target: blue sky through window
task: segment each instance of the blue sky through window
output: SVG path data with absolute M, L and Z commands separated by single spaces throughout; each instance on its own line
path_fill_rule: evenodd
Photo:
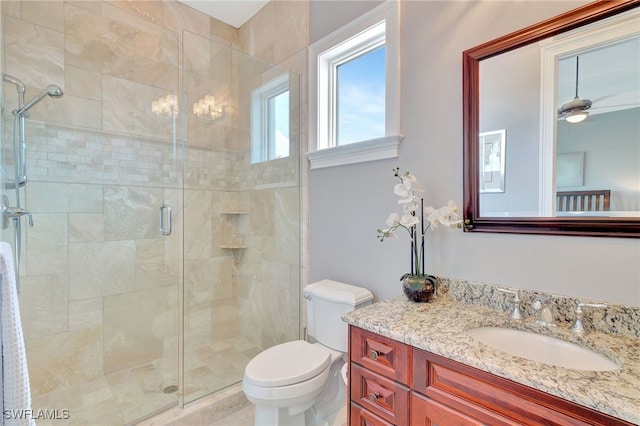
M 385 137 L 385 47 L 381 46 L 354 59 L 338 66 L 337 71 L 337 145 L 342 145 L 365 140 Z
M 289 92 L 288 90 L 270 99 L 272 110 L 275 116 L 273 130 L 274 134 L 272 135 L 273 141 L 273 154 L 272 158 L 281 158 L 289 156 L 289 116 L 290 112 L 289 105 Z

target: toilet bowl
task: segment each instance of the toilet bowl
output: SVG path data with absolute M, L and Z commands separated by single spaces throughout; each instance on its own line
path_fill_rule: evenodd
M 258 354 L 247 364 L 242 386 L 247 399 L 255 405 L 255 426 L 298 426 L 335 424 L 336 420 L 343 424 L 341 418 L 346 416 L 346 384 L 343 378 L 348 342 L 348 327 L 341 319 L 342 315 L 371 302 L 374 296 L 366 289 L 329 280 L 325 280 L 303 288 L 307 304 L 307 324 L 310 337 L 315 339 L 316 343 L 299 340 L 276 345 Z
M 317 343 L 313 344 L 303 341 L 294 341 L 271 347 L 257 356 L 247 365 L 243 382 L 243 390 L 248 400 L 256 406 L 255 425 L 302 425 L 318 423 L 312 419 L 331 415 L 327 395 L 327 389 L 332 389 L 332 394 L 336 396 L 340 394 L 345 395 L 345 391 L 339 392 L 337 388 L 342 380 L 338 373 L 344 364 L 343 354 L 325 347 Z M 340 397 L 335 404 L 334 412 L 339 409 Z M 320 402 L 324 402 L 322 409 L 318 406 Z M 311 417 L 310 423 L 306 417 Z

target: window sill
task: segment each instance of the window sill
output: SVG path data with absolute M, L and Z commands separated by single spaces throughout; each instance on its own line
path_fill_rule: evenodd
M 380 160 L 384 159 L 395 158 L 399 157 L 398 148 L 404 136 L 399 135 L 395 136 L 389 136 L 345 145 L 323 149 L 305 154 L 310 162 L 310 169 L 316 169 Z

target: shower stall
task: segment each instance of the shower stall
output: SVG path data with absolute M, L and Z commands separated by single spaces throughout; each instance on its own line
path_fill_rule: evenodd
M 2 11 L 1 167 L 3 225 L 0 237 L 14 248 L 20 285 L 19 296 L 34 410 L 47 410 L 37 424 L 56 424 L 55 415 L 66 409 L 73 424 L 129 424 L 173 406 L 187 404 L 241 381 L 245 365 L 258 351 L 300 336 L 300 83 L 297 74 L 243 53 L 206 34 L 171 27 L 130 14 L 125 3 L 24 1 L 0 3 Z

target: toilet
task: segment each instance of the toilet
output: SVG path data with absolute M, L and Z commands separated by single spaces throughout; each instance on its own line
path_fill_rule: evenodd
M 341 320 L 342 315 L 372 302 L 373 296 L 369 290 L 359 287 L 330 280 L 324 280 L 304 287 L 303 293 L 306 300 L 308 334 L 314 343 L 303 340 L 292 341 L 274 346 L 255 356 L 246 366 L 242 386 L 247 399 L 255 405 L 255 426 L 266 426 L 340 425 L 347 424 L 344 408 L 346 404 L 346 387 L 343 368 L 345 364 L 348 350 L 348 325 Z

